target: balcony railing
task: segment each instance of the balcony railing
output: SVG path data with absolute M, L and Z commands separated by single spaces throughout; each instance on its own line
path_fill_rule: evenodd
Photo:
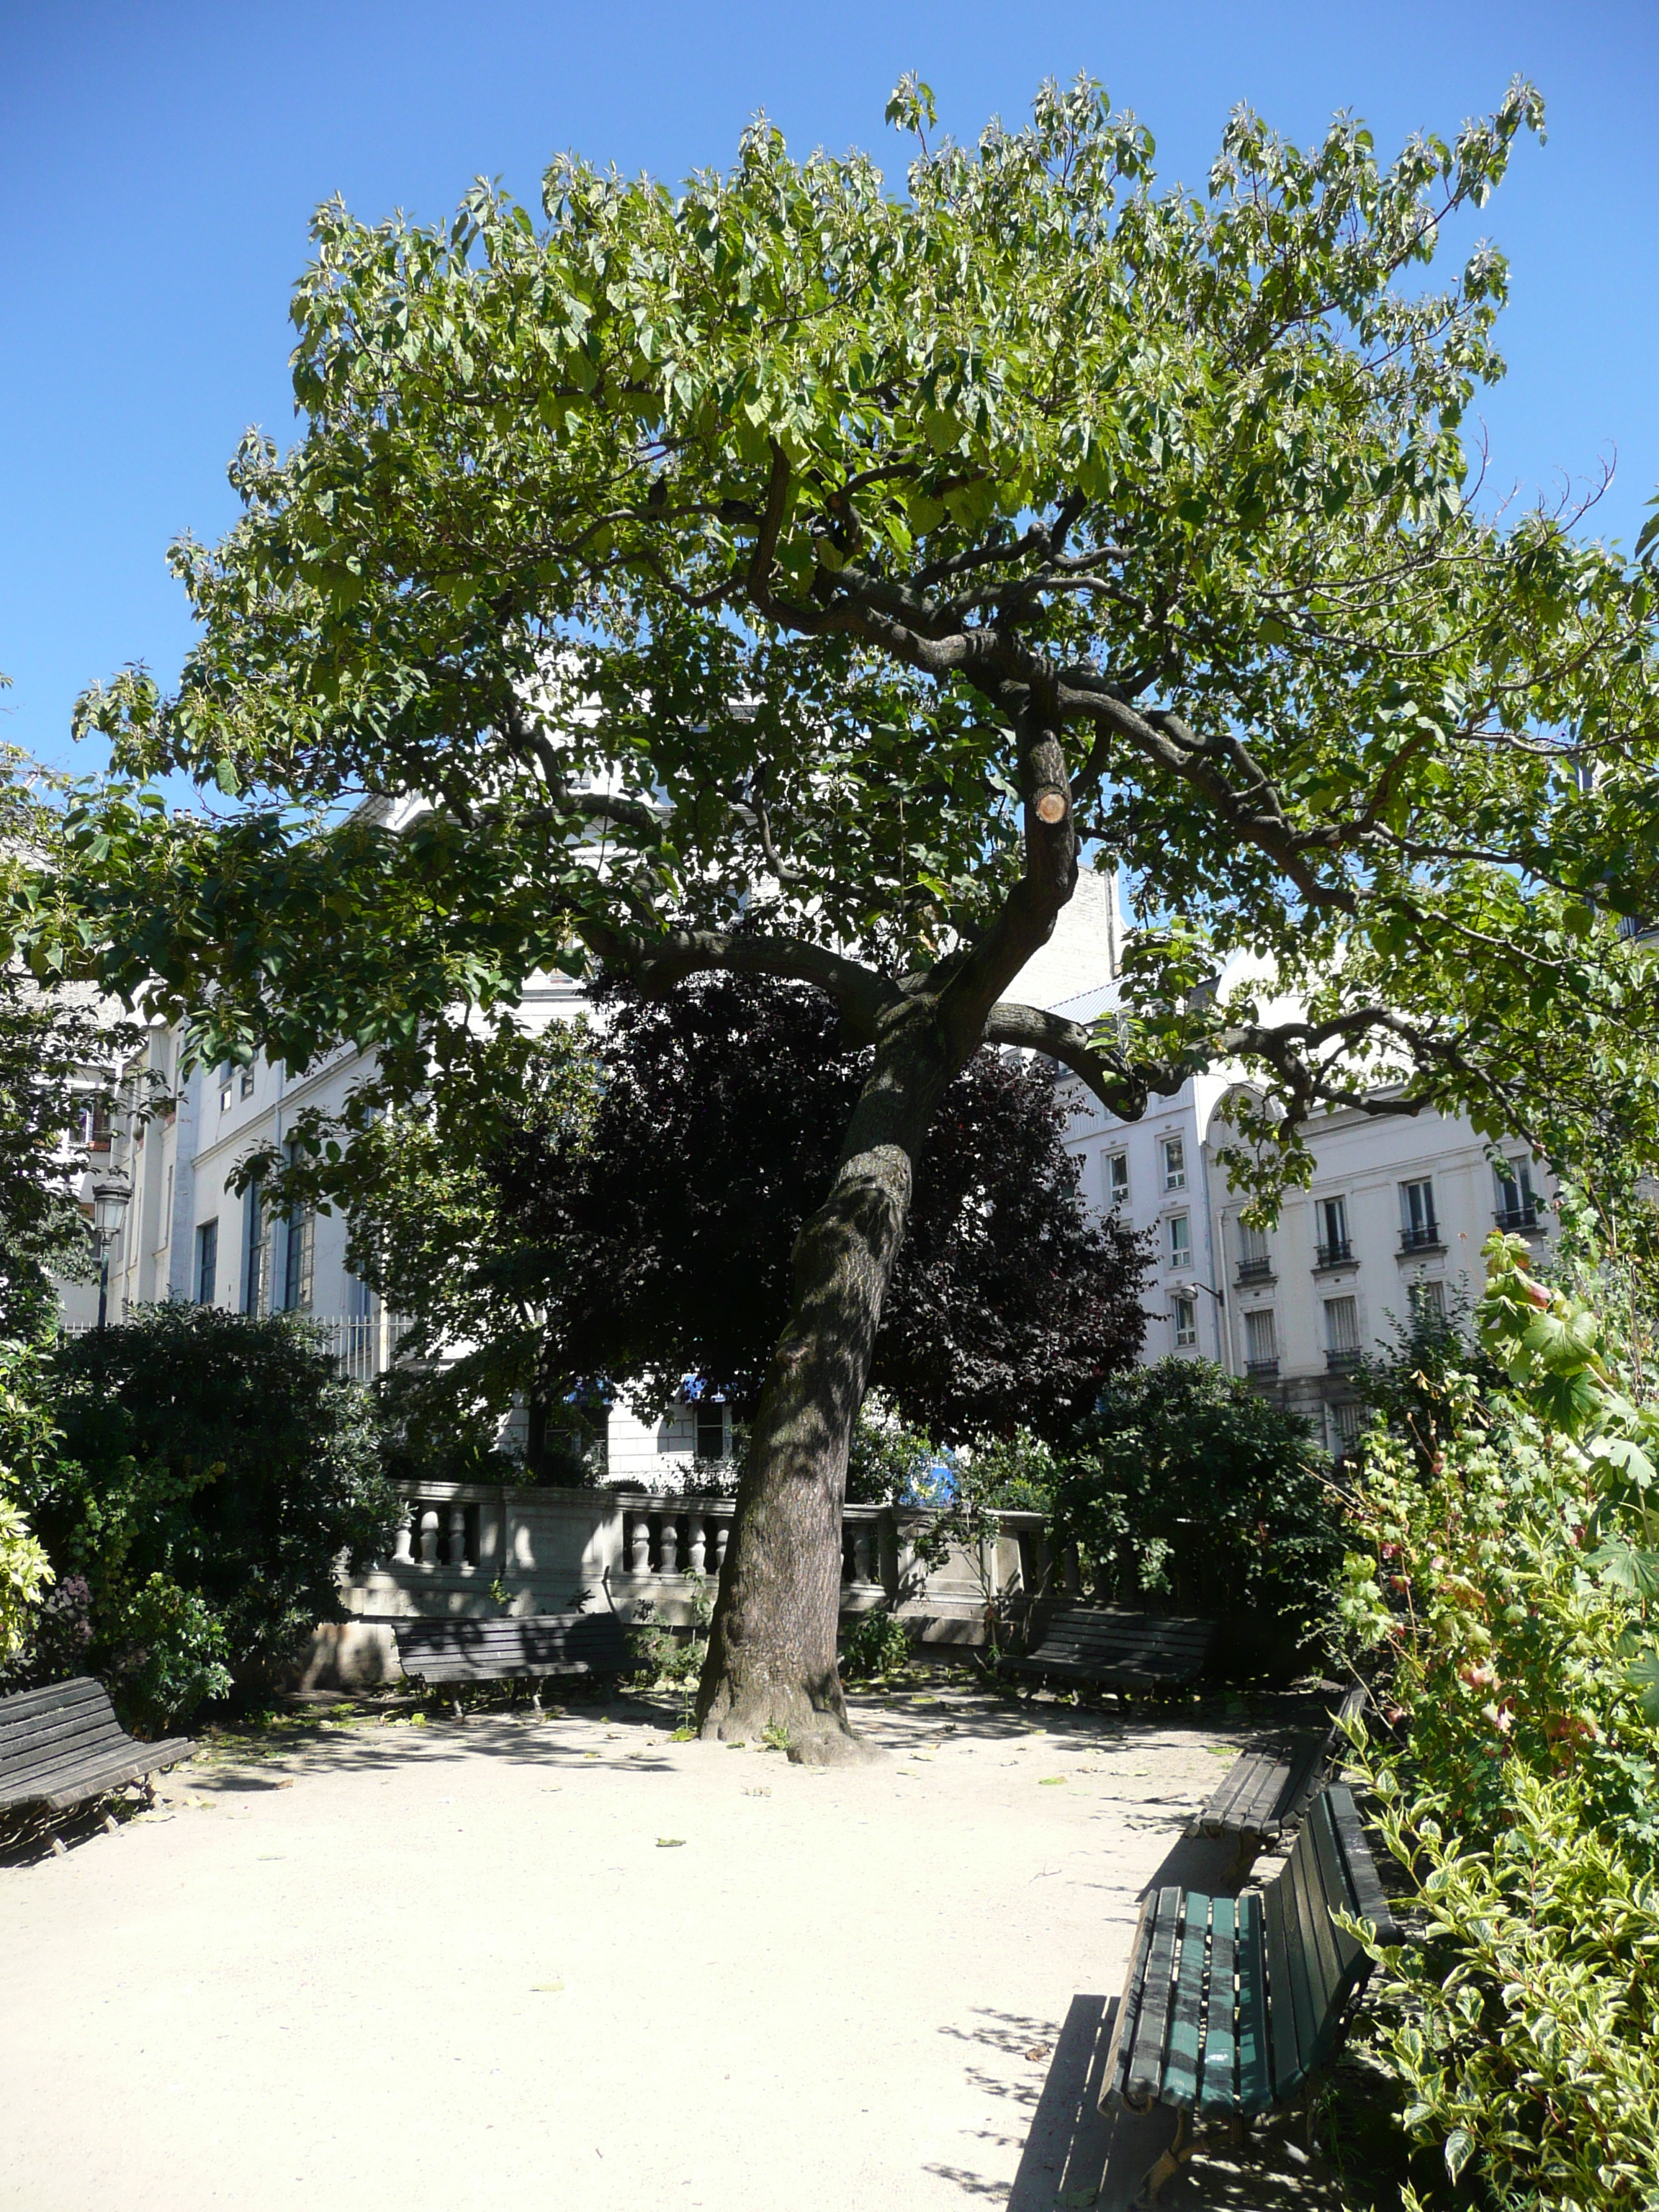
M 1506 1232 L 1519 1232 L 1536 1230 L 1540 1226 L 1539 1208 L 1536 1201 L 1529 1201 L 1517 1206 L 1501 1208 L 1496 1211 L 1494 1218 L 1498 1228 Z
M 1328 1349 L 1325 1355 L 1328 1371 L 1337 1372 L 1351 1371 L 1360 1364 L 1362 1355 L 1358 1347 Z
M 1401 1249 L 1403 1254 L 1443 1249 L 1443 1242 L 1437 1223 L 1431 1219 L 1425 1224 L 1407 1226 L 1402 1230 Z
M 1351 1241 L 1346 1238 L 1316 1245 L 1316 1270 L 1319 1271 L 1353 1265 Z
M 1246 1363 L 1246 1376 L 1252 1381 L 1267 1381 L 1277 1378 L 1279 1371 L 1279 1359 L 1275 1356 L 1271 1358 L 1249 1359 Z
M 1243 1259 L 1238 1261 L 1237 1280 L 1242 1285 L 1273 1280 L 1273 1261 L 1268 1255 Z

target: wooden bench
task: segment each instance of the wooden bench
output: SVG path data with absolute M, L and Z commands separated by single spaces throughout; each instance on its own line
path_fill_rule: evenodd
M 401 1620 L 392 1624 L 400 1662 L 405 1674 L 434 1685 L 527 1678 L 535 1684 L 538 1704 L 541 1680 L 556 1676 L 600 1676 L 626 1672 L 632 1664 L 623 1624 L 609 1610 L 520 1616 Z
M 1370 1962 L 1358 1942 L 1334 1923 L 1338 1910 L 1370 1924 L 1385 1943 L 1400 1941 L 1349 1790 L 1332 1783 L 1314 1796 L 1285 1866 L 1259 1890 L 1234 1898 L 1165 1887 L 1142 1905 L 1107 2064 L 1102 2106 L 1141 2114 L 1161 2104 L 1176 2114 L 1177 2138 L 1142 2178 L 1157 2188 L 1173 2170 L 1185 2116 L 1243 2123 L 1289 2100 L 1338 2047 L 1349 2003 L 1368 1977 Z
M 50 1818 L 187 1759 L 196 1747 L 185 1738 L 143 1744 L 122 1731 L 104 1686 L 89 1676 L 0 1698 L 0 1813 L 37 1812 Z M 64 1848 L 53 1834 L 54 1850 Z
M 1213 1625 L 1202 1620 L 1105 1607 L 1074 1606 L 1054 1609 L 1044 1622 L 1040 1642 L 1027 1654 L 1004 1662 L 1011 1672 L 1023 1675 L 1085 1681 L 1105 1687 L 1144 1690 L 1178 1686 L 1195 1680 L 1205 1664 L 1214 1633 Z
M 1350 1691 L 1326 1730 L 1300 1732 L 1274 1753 L 1242 1754 L 1231 1766 L 1194 1823 L 1194 1832 L 1207 1838 L 1231 1840 L 1237 1845 L 1241 1867 L 1295 1826 L 1343 1743 L 1345 1727 L 1362 1711 L 1368 1693 L 1361 1684 Z

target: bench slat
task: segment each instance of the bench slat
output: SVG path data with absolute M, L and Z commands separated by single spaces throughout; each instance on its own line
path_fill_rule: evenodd
M 1157 1897 L 1145 1899 L 1139 1910 L 1106 2070 L 1106 2089 L 1103 2095 L 1127 2104 L 1129 2100 L 1128 2080 L 1145 1986 L 1147 1960 L 1157 1911 Z
M 1321 1882 L 1328 1916 L 1339 1911 L 1352 1912 L 1357 1902 L 1350 1884 L 1328 1802 L 1322 1798 L 1311 1807 L 1307 1825 L 1317 1856 Z M 1350 1983 L 1355 1966 L 1364 1954 L 1358 1942 L 1329 1917 L 1328 1922 L 1340 1983 Z
M 1310 2019 L 1304 2045 L 1304 2066 L 1316 2065 L 1330 2009 L 1340 2001 L 1341 1967 L 1313 1831 L 1320 1811 L 1316 1806 L 1314 1818 L 1301 1829 L 1286 1871 L 1294 1886 L 1297 1905 L 1301 1922 L 1303 1950 L 1307 1969 Z
M 1239 2105 L 1243 2114 L 1249 2118 L 1267 2108 L 1271 2101 L 1270 2057 L 1267 2012 L 1267 1966 L 1264 1943 L 1262 1905 L 1259 1895 L 1249 1893 L 1237 1901 L 1236 1966 L 1238 1984 L 1237 2021 Z
M 27 1726 L 0 1730 L 0 1765 L 20 1760 L 55 1745 L 99 1737 L 118 1738 L 122 1733 L 112 1709 L 84 1705 L 33 1718 Z
M 1232 2112 L 1237 2108 L 1237 1993 L 1235 1986 L 1237 1901 L 1230 1898 L 1218 1897 L 1210 1901 L 1211 1927 L 1208 1992 L 1204 2020 L 1204 2044 L 1197 2104 L 1200 2112 Z
M 100 1733 L 95 1738 L 84 1738 L 45 1748 L 26 1759 L 0 1764 L 0 1786 L 16 1790 L 22 1790 L 36 1778 L 71 1768 L 91 1760 L 121 1753 L 130 1747 L 131 1739 Z
M 48 1793 L 35 1800 L 50 1811 L 62 1811 L 114 1789 L 144 1778 L 149 1773 L 174 1765 L 191 1755 L 196 1746 L 190 1741 L 157 1746 L 133 1746 L 137 1755 L 101 1764 L 99 1767 L 62 1780 Z
M 1189 2109 L 1195 2101 L 1205 2018 L 1205 1980 L 1208 1947 L 1208 1920 L 1212 1900 L 1200 1894 L 1188 1893 L 1175 1960 L 1175 1977 L 1161 2100 Z
M 1271 2041 L 1271 2064 L 1275 2100 L 1286 2096 L 1299 2077 L 1297 2008 L 1292 1996 L 1287 1936 L 1291 1917 L 1287 1911 L 1288 1898 L 1282 1879 L 1270 1883 L 1262 1893 L 1262 1900 L 1268 2005 L 1267 2021 Z
M 108 1695 L 102 1684 L 94 1677 L 80 1677 L 33 1690 L 11 1692 L 0 1701 L 0 1726 L 21 1722 L 37 1713 L 54 1711 L 82 1704 L 106 1705 Z
M 1160 1889 L 1146 1971 L 1143 1996 L 1128 2074 L 1128 2100 L 1141 2109 L 1158 2099 L 1162 2092 L 1164 2056 L 1168 2031 L 1176 1953 L 1182 1904 L 1182 1892 L 1173 1887 Z
M 1345 1784 L 1332 1784 L 1324 1793 L 1336 1834 L 1340 1842 L 1356 1917 L 1371 1923 L 1382 1943 L 1397 1942 L 1400 1936 L 1365 1838 L 1352 1791 Z

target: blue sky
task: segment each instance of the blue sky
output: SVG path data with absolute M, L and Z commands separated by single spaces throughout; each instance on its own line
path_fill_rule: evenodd
M 0 737 L 83 773 L 100 763 L 67 735 L 71 702 L 83 684 L 138 659 L 170 680 L 189 641 L 184 600 L 163 560 L 175 533 L 215 537 L 234 517 L 223 469 L 247 423 L 291 436 L 286 307 L 313 204 L 337 191 L 360 216 L 444 214 L 477 173 L 497 175 L 533 206 L 545 161 L 561 148 L 676 180 L 694 167 L 727 162 L 746 118 L 763 106 L 797 149 L 871 146 L 896 178 L 905 158 L 881 111 L 897 76 L 914 67 L 936 88 L 944 126 L 970 138 L 992 112 L 1021 118 L 1040 79 L 1089 70 L 1154 131 L 1161 176 L 1200 183 L 1229 108 L 1244 99 L 1294 138 L 1313 137 L 1338 106 L 1363 112 L 1386 152 L 1419 125 L 1449 134 L 1464 116 L 1489 109 L 1517 70 L 1540 83 L 1550 107 L 1549 146 L 1527 144 L 1481 224 L 1511 256 L 1514 299 L 1502 330 L 1511 374 L 1483 404 L 1497 481 L 1532 488 L 1587 476 L 1616 452 L 1619 475 L 1595 526 L 1629 542 L 1659 478 L 1655 367 L 1659 237 L 1653 218 L 1654 126 L 1659 117 L 1659 13 L 1648 0 L 1577 0 L 1577 4 L 1216 5 L 1204 0 L 842 4 L 564 4 L 564 0 L 351 0 L 0 3 L 0 167 L 8 215 L 0 253 L 0 665 L 15 682 L 0 703 Z

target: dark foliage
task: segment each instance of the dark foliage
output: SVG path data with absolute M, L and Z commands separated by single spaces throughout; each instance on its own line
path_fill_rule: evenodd
M 1133 1604 L 1148 1599 L 1249 1625 L 1247 1657 L 1303 1641 L 1328 1611 L 1329 1581 L 1342 1551 L 1339 1504 L 1307 1424 L 1210 1362 L 1171 1358 L 1112 1379 L 1055 1483 L 1054 1508 L 1060 1531 L 1075 1542 L 1103 1596 Z
M 46 1464 L 20 1499 L 58 1571 L 59 1601 L 75 1598 L 75 1618 L 46 1622 L 39 1664 L 50 1667 L 74 1644 L 78 1665 L 104 1675 L 142 1724 L 166 1725 L 230 1680 L 266 1683 L 295 1656 L 318 1621 L 341 1617 L 333 1565 L 343 1551 L 362 1558 L 389 1538 L 396 1502 L 381 1474 L 377 1427 L 363 1395 L 344 1381 L 305 1326 L 283 1316 L 258 1321 L 208 1307 L 174 1304 L 137 1310 L 123 1325 L 60 1344 L 56 1352 L 55 1415 L 63 1434 L 61 1457 Z
M 763 980 L 719 976 L 681 987 L 660 1000 L 617 988 L 610 994 L 603 1095 L 580 1152 L 521 1123 L 505 1138 L 493 1170 L 514 1240 L 541 1243 L 548 1255 L 552 1352 L 567 1376 L 642 1376 L 664 1401 L 690 1376 L 747 1412 L 787 1310 L 791 1249 L 802 1222 L 826 1190 L 869 1055 L 844 1048 L 835 1009 L 810 990 Z M 1092 1405 L 1103 1379 L 1133 1359 L 1145 1328 L 1139 1297 L 1146 1263 L 1139 1240 L 1084 1207 L 1046 1073 L 1029 1062 L 981 1051 L 946 1092 L 921 1163 L 908 1229 L 887 1298 L 871 1379 L 900 1415 L 945 1443 L 1023 1427 L 1058 1438 Z

